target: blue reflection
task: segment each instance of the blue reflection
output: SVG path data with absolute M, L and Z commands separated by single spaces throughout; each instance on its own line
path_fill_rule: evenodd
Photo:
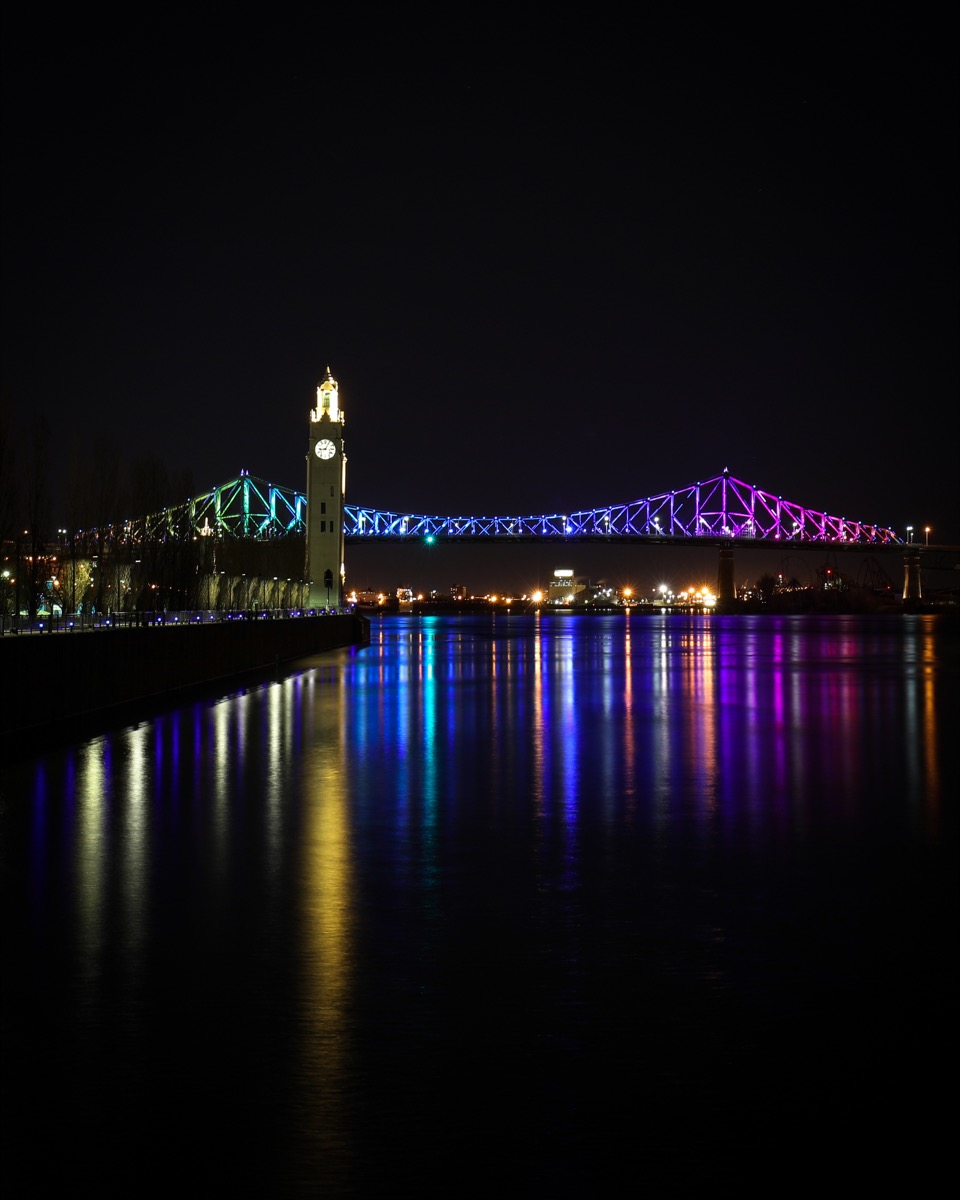
M 301 663 L 283 679 L 181 710 L 3 770 L 0 842 L 9 911 L 25 915 L 8 973 L 49 1036 L 24 1043 L 46 1058 L 40 1128 L 81 1129 L 80 1143 L 100 1150 L 104 1130 L 148 1161 L 156 1126 L 141 1115 L 175 1083 L 184 1126 L 204 1130 L 213 1111 L 262 1162 L 264 1178 L 347 1194 L 385 1194 L 345 1175 L 405 1155 L 424 1163 L 441 1143 L 459 1154 L 465 1129 L 478 1130 L 475 1156 L 512 1128 L 533 1176 L 576 1144 L 586 1101 L 601 1108 L 632 1155 L 638 1128 L 678 1138 L 682 1153 L 732 1107 L 726 1147 L 742 1135 L 742 1115 L 798 1128 L 815 1106 L 834 1103 L 834 1119 L 871 1100 L 864 1069 L 898 1055 L 887 1031 L 914 1030 L 946 987 L 955 928 L 954 798 L 960 788 L 950 737 L 960 715 L 954 645 L 929 622 L 631 614 L 611 617 L 387 618 L 375 620 L 370 646 Z M 837 1027 L 857 1029 L 864 1051 L 824 1052 Z M 651 1104 L 624 1095 L 623 1078 L 644 1082 Z M 909 988 L 891 997 L 891 954 Z M 477 1080 L 505 1079 L 492 1105 Z M 895 1064 L 933 1061 L 929 1045 Z M 690 1111 L 691 1096 L 701 1096 L 701 1125 Z

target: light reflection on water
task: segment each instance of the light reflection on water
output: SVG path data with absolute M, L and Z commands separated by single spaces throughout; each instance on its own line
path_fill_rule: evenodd
M 389 618 L 375 622 L 370 647 L 327 655 L 273 682 L 10 766 L 0 779 L 0 845 L 6 911 L 20 914 L 6 944 L 4 1018 L 30 1071 L 17 1104 L 29 1130 L 79 1130 L 71 1170 L 121 1173 L 173 1121 L 170 1177 L 192 1147 L 200 1175 L 269 1184 L 272 1194 L 342 1193 L 400 1180 L 429 1192 L 465 1161 L 471 1178 L 499 1177 L 508 1159 L 517 1180 L 589 1187 L 640 1154 L 649 1178 L 686 1186 L 705 1166 L 690 1144 L 727 1145 L 737 1111 L 773 1144 L 816 1104 L 828 1126 L 851 1101 L 875 1114 L 893 1098 L 876 1062 L 917 1075 L 930 1050 L 914 1021 L 933 1031 L 953 992 L 953 881 L 958 765 L 949 742 L 960 704 L 955 641 L 932 620 L 678 617 Z M 217 1162 L 207 1140 L 214 1113 L 232 1162 Z M 842 1155 L 842 1137 L 827 1130 L 822 1146 Z M 721 1153 L 709 1178 L 731 1166 Z

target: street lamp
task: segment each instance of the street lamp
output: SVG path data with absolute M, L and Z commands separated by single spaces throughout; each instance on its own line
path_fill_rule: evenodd
M 45 581 L 45 591 L 49 594 L 47 595 L 48 615 L 48 633 L 54 631 L 56 589 L 59 585 L 59 581 L 53 576 Z
M 912 543 L 912 538 L 914 526 L 908 524 L 906 528 L 907 534 L 907 543 L 910 544 Z
M 9 594 L 6 587 L 3 588 L 2 612 L 0 615 L 0 632 L 4 632 L 5 628 L 7 608 L 9 600 Z M 16 582 L 8 569 L 4 569 L 2 573 L 3 583 L 12 585 Z M 11 624 L 11 630 L 14 625 Z
M 929 535 L 931 531 L 931 527 L 928 525 L 924 527 L 925 539 L 925 545 L 928 546 L 929 544 Z

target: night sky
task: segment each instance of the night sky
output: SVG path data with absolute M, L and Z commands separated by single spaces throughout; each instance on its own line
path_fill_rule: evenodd
M 778 6 L 671 17 L 594 15 L 397 8 L 389 20 L 373 5 L 298 22 L 207 27 L 139 13 L 121 24 L 34 25 L 5 17 L 3 77 L 3 402 L 15 424 L 42 409 L 53 423 L 57 469 L 105 436 L 130 457 L 148 450 L 202 491 L 241 472 L 303 489 L 308 411 L 327 364 L 339 380 L 345 412 L 349 502 L 409 512 L 527 514 L 599 507 L 730 473 L 801 504 L 903 531 L 929 522 L 935 542 L 960 543 L 957 473 L 957 65 L 951 31 L 925 11 L 850 4 L 822 19 Z

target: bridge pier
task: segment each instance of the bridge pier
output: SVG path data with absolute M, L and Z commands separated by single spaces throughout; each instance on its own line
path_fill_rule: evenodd
M 736 600 L 736 593 L 734 569 L 734 553 L 732 547 L 721 547 L 719 554 L 719 560 L 717 594 L 717 608 L 721 610 L 731 608 Z
M 919 604 L 921 596 L 920 551 L 915 549 L 909 549 L 906 554 L 904 560 L 904 577 L 903 600 L 906 605 Z

